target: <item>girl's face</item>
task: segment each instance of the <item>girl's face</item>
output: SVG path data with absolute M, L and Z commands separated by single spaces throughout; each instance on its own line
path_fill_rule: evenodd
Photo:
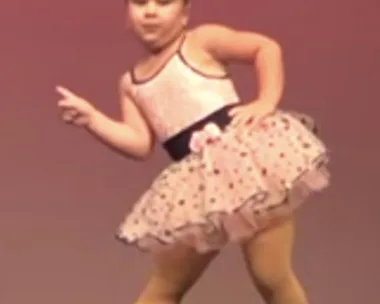
M 129 22 L 138 38 L 149 48 L 154 49 L 159 48 L 169 42 L 181 32 L 187 24 L 188 16 L 188 6 L 184 0 L 127 0 L 127 11 Z

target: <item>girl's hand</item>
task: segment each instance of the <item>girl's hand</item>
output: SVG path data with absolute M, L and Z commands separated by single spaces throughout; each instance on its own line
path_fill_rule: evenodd
M 238 106 L 230 110 L 229 115 L 232 116 L 232 120 L 231 124 L 234 126 L 243 127 L 248 124 L 257 124 L 261 122 L 263 118 L 264 118 L 271 114 L 275 111 L 275 107 L 269 102 L 265 100 L 257 100 L 252 102 L 251 102 L 246 105 Z
M 63 121 L 69 124 L 72 124 L 81 127 L 85 127 L 90 123 L 91 119 L 94 114 L 96 110 L 89 102 L 82 98 L 78 96 L 64 87 L 59 86 L 55 89 L 62 97 L 58 102 L 58 106 L 62 112 L 61 116 Z

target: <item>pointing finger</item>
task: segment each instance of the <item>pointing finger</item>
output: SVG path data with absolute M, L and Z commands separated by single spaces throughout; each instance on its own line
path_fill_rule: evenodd
M 70 98 L 76 97 L 76 95 L 74 93 L 67 89 L 61 86 L 56 86 L 56 91 L 60 94 L 65 97 Z

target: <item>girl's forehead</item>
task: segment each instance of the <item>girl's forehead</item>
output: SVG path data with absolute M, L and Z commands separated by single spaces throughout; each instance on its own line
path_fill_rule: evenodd
M 144 3 L 154 2 L 168 4 L 166 3 L 177 2 L 182 2 L 186 5 L 187 4 L 189 4 L 190 0 L 124 0 L 124 3 Z

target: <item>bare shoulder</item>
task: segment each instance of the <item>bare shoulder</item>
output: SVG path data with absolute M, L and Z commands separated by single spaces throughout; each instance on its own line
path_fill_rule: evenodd
M 204 40 L 211 37 L 215 37 L 215 35 L 222 35 L 230 32 L 235 30 L 234 28 L 222 24 L 214 23 L 206 23 L 197 26 L 191 29 L 190 32 L 195 39 Z
M 191 38 L 197 45 L 211 54 L 216 58 L 224 60 L 252 61 L 252 56 L 260 49 L 264 47 L 279 47 L 278 43 L 271 37 L 262 33 L 255 31 L 243 29 L 237 29 L 233 27 L 215 23 L 208 23 L 196 27 L 190 30 L 190 34 Z
M 274 41 L 273 37 L 269 37 L 269 36 L 263 33 L 257 31 L 245 29 L 237 28 L 230 26 L 222 24 L 214 23 L 207 23 L 195 27 L 190 30 L 193 37 L 199 41 L 204 41 L 204 42 L 208 41 L 223 40 L 230 38 L 238 38 L 238 36 L 242 36 L 254 38 L 258 39 L 259 38 Z
M 209 23 L 205 24 L 199 25 L 188 30 L 188 38 L 191 42 L 193 44 L 205 49 L 207 49 L 207 46 L 209 42 L 210 44 L 210 39 L 218 39 L 218 37 L 222 37 L 224 35 L 228 32 L 232 31 L 232 28 L 220 24 L 212 23 Z
M 131 71 L 127 70 L 129 71 L 125 71 L 119 78 L 119 87 L 120 93 L 122 93 L 126 95 L 131 98 L 133 96 L 132 81 Z
M 258 33 L 253 33 L 255 32 L 242 29 L 238 29 L 227 25 L 215 23 L 207 23 L 195 27 L 190 31 L 192 39 L 205 46 L 209 45 L 216 44 L 223 42 L 232 42 L 231 40 L 235 39 L 244 32 L 245 35 L 249 34 L 251 35 L 255 34 L 258 35 Z
M 215 43 L 209 40 L 217 38 L 223 35 L 228 28 L 222 25 L 213 23 L 208 23 L 196 26 L 187 30 L 186 41 L 186 45 L 190 46 L 191 50 L 196 50 L 197 57 L 199 56 L 219 61 L 210 51 L 210 45 Z

